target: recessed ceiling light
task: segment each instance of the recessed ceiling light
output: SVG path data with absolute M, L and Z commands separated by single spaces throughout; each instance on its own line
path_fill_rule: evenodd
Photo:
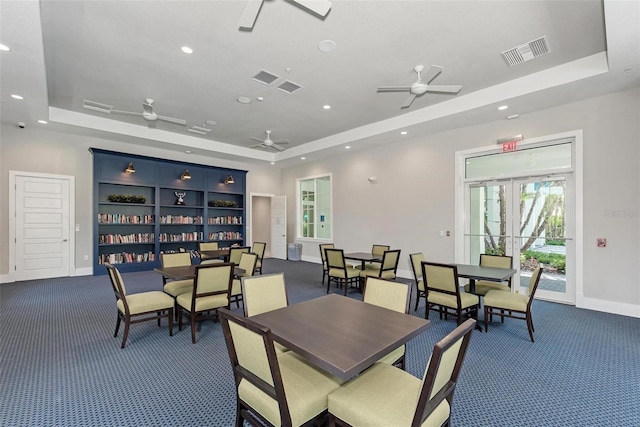
M 306 160 L 306 157 L 302 157 L 299 159 L 303 160 Z
M 12 94 L 11 97 L 18 100 L 22 100 L 25 99 L 21 96 L 16 94 Z
M 241 103 L 242 104 L 247 104 L 251 103 L 251 98 L 245 96 L 241 96 L 237 98 L 237 102 Z
M 626 73 L 630 73 L 633 69 L 631 68 L 627 68 L 623 71 Z
M 191 154 L 193 152 L 190 150 L 185 150 L 186 155 L 187 154 Z
M 507 116 L 507 119 L 512 120 L 510 119 L 515 119 L 519 117 L 519 114 L 514 114 Z
M 187 46 L 183 46 L 182 48 L 181 46 L 181 50 L 185 53 L 189 54 L 193 53 L 193 49 Z
M 331 40 L 324 40 L 319 43 L 318 47 L 320 51 L 325 52 L 330 52 L 336 49 L 336 45 L 337 46 L 335 42 Z
M 407 133 L 407 131 L 401 131 L 401 133 L 400 131 L 401 135 L 406 135 Z
M 3 44 L 0 44 L 0 51 L 5 51 L 7 52 L 12 50 L 7 46 Z
M 498 110 L 502 111 L 508 109 L 508 106 L 506 105 L 501 105 L 503 106 L 499 106 L 498 109 Z
M 331 109 L 331 106 L 327 104 L 328 105 L 324 105 L 323 108 L 323 109 L 327 110 Z
M 38 120 L 38 123 L 45 124 L 49 123 L 45 120 Z
M 271 165 L 274 165 L 276 163 L 274 162 L 270 162 Z
M 350 149 L 352 147 L 348 146 L 343 147 L 346 149 Z

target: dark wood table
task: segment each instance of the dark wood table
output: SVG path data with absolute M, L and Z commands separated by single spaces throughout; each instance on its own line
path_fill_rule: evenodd
M 475 293 L 475 284 L 476 280 L 484 280 L 502 282 L 507 280 L 516 273 L 516 269 L 510 269 L 472 265 L 462 264 L 456 264 L 459 278 L 469 278 L 469 283 L 470 293 Z
M 206 250 L 200 251 L 201 258 L 202 260 L 215 259 L 222 259 L 226 262 L 228 261 L 230 252 L 229 248 L 221 248 L 223 249 L 211 250 Z
M 165 278 L 173 280 L 180 280 L 195 279 L 195 272 L 197 265 L 190 265 L 188 266 L 170 267 L 164 268 L 160 267 L 153 270 L 156 272 L 162 274 Z M 236 273 L 240 274 L 246 271 L 236 266 L 234 269 L 234 274 Z
M 344 254 L 344 258 L 351 260 L 361 261 L 361 269 L 365 271 L 365 262 L 382 262 L 382 257 L 368 252 L 354 252 L 352 253 L 348 253 Z M 361 276 L 359 279 L 359 289 L 361 293 L 364 293 L 364 286 L 366 278 Z
M 324 370 L 344 380 L 350 379 L 372 365 L 382 357 L 427 329 L 430 324 L 428 320 L 365 303 L 361 301 L 335 294 L 331 294 L 304 302 L 254 316 L 253 320 L 271 329 L 275 340 Z

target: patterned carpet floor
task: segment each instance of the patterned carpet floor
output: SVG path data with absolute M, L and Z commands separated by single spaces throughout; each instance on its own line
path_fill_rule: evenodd
M 120 350 L 121 334 L 113 338 L 116 316 L 114 296 L 107 276 L 51 279 L 0 285 L 0 316 L 3 326 L 0 338 L 0 426 L 232 426 L 235 418 L 235 392 L 230 363 L 219 323 L 204 322 L 193 346 L 188 326 L 170 338 L 165 321 L 160 329 L 154 321 L 132 325 L 126 348 Z M 454 399 L 451 425 L 459 426 L 640 426 L 640 319 L 578 309 L 564 305 L 535 301 L 533 311 L 536 343 L 530 343 L 524 321 L 509 319 L 491 324 L 488 333 L 474 331 Z M 284 271 L 291 304 L 324 295 L 327 287 L 321 286 L 321 267 L 317 264 L 266 259 L 264 273 Z M 407 345 L 407 371 L 421 377 L 434 343 L 455 327 L 455 322 L 431 316 L 432 327 Z M 161 278 L 156 272 L 125 273 L 124 278 L 129 293 L 161 289 Z M 420 304 L 415 315 L 424 316 L 424 303 Z M 362 298 L 355 288 L 348 294 L 355 298 Z

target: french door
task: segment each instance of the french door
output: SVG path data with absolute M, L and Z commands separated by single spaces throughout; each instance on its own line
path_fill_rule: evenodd
M 573 237 L 574 233 L 573 182 L 571 174 L 554 174 L 537 177 L 515 178 L 485 182 L 468 182 L 466 191 L 467 221 L 465 228 L 465 253 L 469 263 L 476 264 L 481 253 L 488 253 L 513 256 L 513 267 L 518 271 L 511 282 L 513 291 L 528 293 L 529 280 L 534 269 L 541 265 L 544 269 L 536 294 L 536 298 L 575 304 L 575 251 Z

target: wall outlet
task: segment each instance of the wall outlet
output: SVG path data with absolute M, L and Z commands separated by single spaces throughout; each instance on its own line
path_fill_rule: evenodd
M 84 255 L 84 260 L 87 261 L 89 260 L 89 256 L 88 255 Z

